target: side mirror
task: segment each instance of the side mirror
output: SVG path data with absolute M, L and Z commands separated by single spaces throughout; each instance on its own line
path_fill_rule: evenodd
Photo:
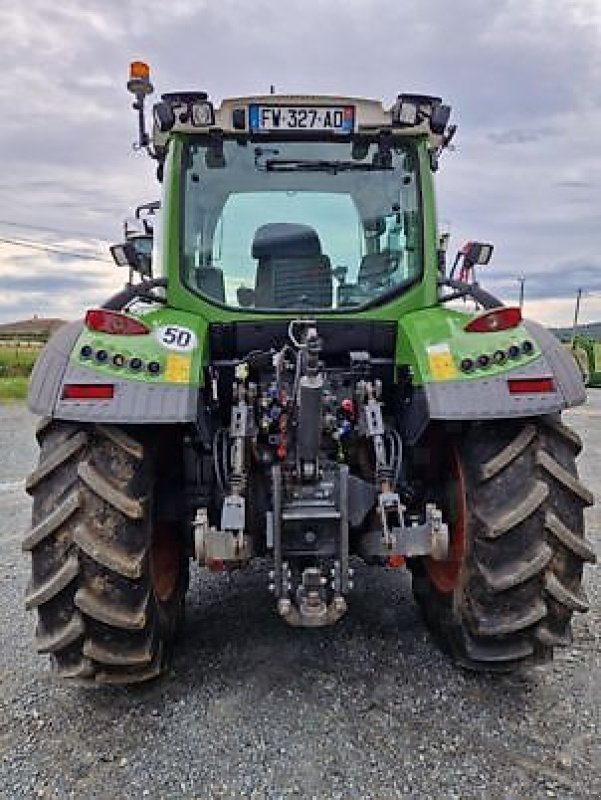
M 482 266 L 486 265 L 490 262 L 494 248 L 493 244 L 474 241 L 467 241 L 456 255 L 450 274 L 452 280 L 459 265 L 459 280 L 463 282 L 475 281 L 474 268 L 478 265 Z
M 145 277 L 152 277 L 152 257 L 153 237 L 148 235 L 143 236 L 137 236 L 121 244 L 117 244 L 110 247 L 110 251 L 115 263 L 119 266 L 127 267 Z
M 465 266 L 486 265 L 490 262 L 493 253 L 494 247 L 493 245 L 488 243 L 475 242 L 469 241 L 461 248 L 461 255 L 463 255 Z

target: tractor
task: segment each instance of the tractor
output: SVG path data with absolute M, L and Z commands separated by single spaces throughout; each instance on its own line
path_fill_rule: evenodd
M 438 97 L 400 93 L 390 108 L 376 100 L 351 97 L 269 94 L 212 101 L 203 90 L 164 94 L 152 109 L 152 131 L 148 133 L 145 100 L 153 90 L 147 64 L 133 62 L 129 81 L 139 126 L 137 146 L 154 159 L 162 200 L 137 216 L 155 221 L 113 248 L 114 259 L 131 270 L 124 290 L 55 333 L 37 362 L 29 388 L 28 407 L 38 416 L 39 463 L 26 482 L 33 499 L 32 526 L 22 543 L 33 559 L 25 606 L 37 610 L 36 650 L 49 655 L 59 675 L 90 683 L 131 684 L 155 678 L 166 669 L 183 618 L 190 560 L 215 571 L 241 570 L 257 559 L 266 564 L 264 587 L 282 624 L 313 629 L 334 624 L 352 610 L 354 570 L 363 564 L 410 571 L 415 598 L 434 637 L 456 663 L 469 669 L 507 672 L 551 659 L 554 648 L 571 644 L 571 615 L 588 610 L 582 583 L 583 564 L 596 558 L 584 534 L 584 510 L 593 500 L 575 470 L 581 439 L 561 421 L 561 411 L 586 401 L 577 365 L 550 332 L 481 289 L 474 270 L 489 261 L 493 246 L 471 241 L 449 270 L 436 218 L 433 178 L 455 131 L 448 106 Z
M 574 336 L 569 346 L 572 354 L 576 360 L 581 370 L 586 385 L 592 388 L 601 388 L 601 342 L 591 336 L 582 333 Z

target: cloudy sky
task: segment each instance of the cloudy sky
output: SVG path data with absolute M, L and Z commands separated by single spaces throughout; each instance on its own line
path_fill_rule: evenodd
M 443 95 L 459 125 L 455 152 L 445 156 L 438 179 L 439 220 L 451 229 L 453 250 L 469 237 L 495 242 L 494 262 L 482 280 L 509 302 L 518 296 L 518 276 L 525 276 L 527 312 L 549 323 L 569 323 L 578 287 L 585 289 L 582 320 L 601 320 L 601 0 L 212 0 L 0 0 L 0 322 L 38 314 L 71 318 L 119 288 L 125 276 L 112 266 L 106 245 L 120 239 L 122 220 L 137 203 L 157 197 L 151 161 L 131 150 L 136 121 L 125 86 L 129 61 L 139 58 L 150 62 L 157 92 L 205 88 L 216 101 L 226 96 L 267 91 L 272 83 L 278 91 L 364 95 L 391 103 L 399 91 Z M 79 253 L 79 258 L 9 243 L 6 239 Z

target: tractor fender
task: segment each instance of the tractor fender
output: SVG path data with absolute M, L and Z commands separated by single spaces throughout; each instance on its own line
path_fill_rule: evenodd
M 544 356 L 549 363 L 554 377 L 565 403 L 561 408 L 566 408 L 580 405 L 586 402 L 586 390 L 582 374 L 574 358 L 562 347 L 560 342 L 550 331 L 540 324 L 526 319 L 524 324 L 538 344 Z
M 538 345 L 541 353 L 537 359 L 524 366 L 516 367 L 497 375 L 469 380 L 434 381 L 415 388 L 402 422 L 403 433 L 409 444 L 417 441 L 431 420 L 450 421 L 468 421 L 517 418 L 554 414 L 567 408 L 583 404 L 586 400 L 586 391 L 580 371 L 573 357 L 562 348 L 561 344 L 552 333 L 536 322 L 524 321 L 524 325 Z M 553 377 L 554 390 L 542 393 L 511 394 L 508 379 L 530 379 Z
M 199 388 L 186 383 L 178 384 L 165 383 L 153 385 L 116 376 L 107 377 L 96 370 L 79 365 L 70 358 L 84 326 L 83 322 L 79 321 L 64 325 L 50 340 L 38 358 L 31 377 L 27 401 L 29 409 L 36 415 L 71 421 L 122 424 L 151 424 L 191 422 L 198 418 Z M 113 387 L 113 397 L 108 399 L 84 400 L 64 399 L 63 394 L 65 384 L 100 385 L 109 382 Z
M 83 321 L 75 321 L 62 326 L 49 340 L 38 357 L 31 376 L 28 390 L 27 405 L 33 413 L 42 416 L 52 416 L 72 350 L 83 328 Z

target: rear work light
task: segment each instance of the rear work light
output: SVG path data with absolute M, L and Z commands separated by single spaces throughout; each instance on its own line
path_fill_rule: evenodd
M 553 377 L 542 377 L 538 378 L 517 378 L 508 380 L 508 386 L 510 394 L 527 394 L 550 393 L 555 391 L 555 385 Z
M 481 333 L 501 331 L 517 327 L 523 318 L 519 307 L 500 307 L 484 312 L 473 319 L 465 326 L 464 330 L 468 332 L 477 332 Z
M 101 309 L 92 309 L 87 311 L 85 318 L 85 323 L 88 328 L 92 330 L 115 335 L 141 335 L 148 334 L 150 330 L 147 325 L 136 319 L 116 311 Z
M 114 384 L 66 384 L 63 389 L 62 397 L 66 400 L 106 400 L 113 399 L 114 395 Z

